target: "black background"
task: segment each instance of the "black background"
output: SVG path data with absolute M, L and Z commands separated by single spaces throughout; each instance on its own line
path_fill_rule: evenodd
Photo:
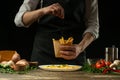
M 22 57 L 23 58 L 30 59 L 30 56 L 32 48 L 33 40 L 35 31 L 33 30 L 36 30 L 32 27 L 28 29 L 23 28 L 19 28 L 15 26 L 14 21 L 14 17 L 17 12 L 19 8 L 22 3 L 23 0 L 7 0 L 5 3 L 4 1 L 2 6 L 1 4 L 1 10 L 0 30 L 0 50 L 16 50 Z M 103 58 L 105 53 L 105 47 L 112 47 L 110 46 L 114 45 L 119 48 L 120 48 L 119 28 L 120 26 L 119 17 L 120 19 L 119 4 L 118 0 L 98 0 L 99 2 L 99 11 L 100 29 L 100 34 L 99 38 L 90 45 L 87 49 L 87 56 L 90 57 L 99 57 Z

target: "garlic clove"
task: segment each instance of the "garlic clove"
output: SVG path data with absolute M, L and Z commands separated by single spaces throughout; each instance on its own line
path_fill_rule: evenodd
M 112 62 L 116 65 L 120 65 L 120 60 L 114 60 L 114 62 Z

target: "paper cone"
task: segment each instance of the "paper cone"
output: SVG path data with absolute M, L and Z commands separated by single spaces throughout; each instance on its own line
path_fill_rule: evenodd
M 73 44 L 73 38 L 71 37 L 69 37 L 66 41 L 63 36 L 61 39 L 57 40 L 53 39 L 54 51 L 56 59 L 57 58 L 61 57 L 59 51 L 60 51 L 60 47 L 59 49 L 60 45 L 68 45 L 69 45 L 69 46 Z
M 60 48 L 59 47 L 60 45 L 59 40 L 55 40 L 53 39 L 54 51 L 56 59 L 57 58 L 61 57 L 60 56 L 60 52 L 59 54 Z

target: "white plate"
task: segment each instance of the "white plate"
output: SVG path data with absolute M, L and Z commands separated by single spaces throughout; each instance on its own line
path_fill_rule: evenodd
M 79 70 L 83 67 L 82 66 L 76 65 L 65 65 L 67 64 L 63 65 L 65 64 L 60 64 L 56 65 L 52 64 L 54 65 L 40 65 L 39 68 L 44 70 L 55 71 L 74 71 Z

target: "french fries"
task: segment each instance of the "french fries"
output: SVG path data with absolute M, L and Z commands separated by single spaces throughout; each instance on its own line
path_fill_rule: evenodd
M 59 38 L 59 43 L 65 45 L 72 45 L 73 41 L 73 37 L 69 37 L 66 41 L 63 36 L 60 40 Z
M 61 44 L 64 45 L 72 45 L 73 43 L 73 39 L 74 41 L 73 37 L 69 37 L 66 41 L 64 38 L 64 37 L 62 37 L 58 40 L 53 39 L 53 43 L 54 47 L 55 57 L 60 57 L 60 55 L 59 51 L 60 51 L 59 47 Z

